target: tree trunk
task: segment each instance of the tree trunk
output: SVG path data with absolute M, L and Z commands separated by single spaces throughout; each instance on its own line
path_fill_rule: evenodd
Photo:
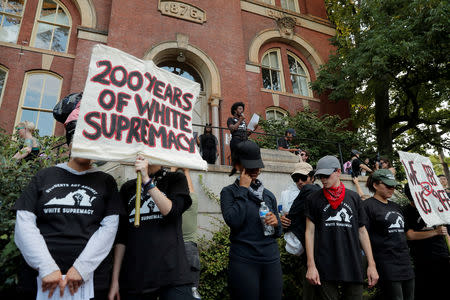
M 393 156 L 392 126 L 389 120 L 389 97 L 388 90 L 389 86 L 387 82 L 381 81 L 377 81 L 374 85 L 375 107 L 375 119 L 376 135 L 378 150 L 381 155 L 385 155 L 389 157 Z

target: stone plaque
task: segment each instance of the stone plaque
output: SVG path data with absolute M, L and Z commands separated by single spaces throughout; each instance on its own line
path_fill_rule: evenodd
M 173 1 L 159 0 L 158 8 L 161 12 L 161 14 L 171 16 L 177 18 L 186 20 L 202 24 L 202 23 L 206 22 L 206 12 L 199 8 L 190 4 L 179 1 Z

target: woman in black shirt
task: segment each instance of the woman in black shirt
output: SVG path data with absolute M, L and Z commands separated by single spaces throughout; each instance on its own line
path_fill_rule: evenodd
M 259 147 L 253 141 L 245 141 L 238 144 L 232 158 L 234 167 L 231 176 L 236 170 L 240 172 L 240 177 L 232 184 L 223 188 L 221 192 L 221 207 L 223 218 L 231 230 L 230 235 L 229 272 L 228 276 L 231 299 L 237 299 L 256 300 L 263 299 L 280 300 L 282 293 L 282 276 L 279 251 L 276 239 L 281 235 L 281 224 L 276 209 L 277 205 L 274 195 L 266 189 L 257 178 L 264 165 L 261 159 Z M 260 217 L 260 206 L 264 207 L 264 202 L 270 211 L 266 213 L 264 219 L 265 225 L 262 224 Z M 273 226 L 268 231 L 267 225 Z
M 244 113 L 245 107 L 244 103 L 240 102 L 237 102 L 232 105 L 231 110 L 232 117 L 228 118 L 227 122 L 227 126 L 231 132 L 232 138 L 230 142 L 230 148 L 232 155 L 236 148 L 236 147 L 240 142 L 248 140 L 248 137 L 251 133 L 251 131 L 247 131 L 247 125 L 245 119 Z
M 371 174 L 367 181 L 367 187 L 375 195 L 363 202 L 363 207 L 367 215 L 368 223 L 366 227 L 368 231 L 378 272 L 380 277 L 379 284 L 383 299 L 395 299 L 414 300 L 414 272 L 412 266 L 405 234 L 404 219 L 401 207 L 388 199 L 392 197 L 394 191 L 397 184 L 392 173 L 387 169 L 380 169 Z

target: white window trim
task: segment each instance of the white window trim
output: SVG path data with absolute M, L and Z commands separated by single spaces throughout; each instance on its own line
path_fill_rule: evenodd
M 28 81 L 30 77 L 35 74 L 47 74 L 56 77 L 61 80 L 58 94 L 57 99 L 60 99 L 63 82 L 63 78 L 60 76 L 54 73 L 43 70 L 38 70 L 36 71 L 32 71 L 25 73 L 24 81 L 22 86 L 20 98 L 19 103 L 17 110 L 16 115 L 14 126 L 15 127 L 19 124 L 23 113 L 23 109 L 29 110 L 49 112 L 51 113 L 54 110 L 50 109 L 45 109 L 29 107 L 23 107 L 26 92 L 28 85 Z M 53 120 L 52 135 L 54 134 L 55 126 L 57 121 Z M 42 101 L 42 92 L 41 94 L 40 104 Z M 35 126 L 38 127 L 38 122 L 36 122 Z
M 270 106 L 272 107 L 268 107 L 265 109 L 266 119 L 267 120 L 268 120 L 267 116 L 267 112 L 271 111 L 275 112 L 279 112 L 279 113 L 283 114 L 284 117 L 289 115 L 288 112 L 280 107 L 274 106 Z M 277 120 L 276 117 L 275 120 Z
M 273 5 L 275 6 L 276 4 L 275 5 L 275 0 L 268 0 L 270 1 L 264 0 L 260 0 L 258 1 L 262 2 L 266 4 Z M 266 2 L 271 2 L 269 3 Z
M 14 15 L 14 14 L 2 12 L 0 15 L 6 15 L 14 17 L 20 17 L 20 22 L 18 34 L 15 42 L 14 43 L 10 42 L 7 42 L 1 41 L 5 43 L 17 44 L 19 35 L 20 35 L 23 18 L 24 12 L 26 8 L 27 0 L 24 1 L 24 2 L 22 11 L 20 16 Z M 0 20 L 1 22 L 1 18 Z M 1 105 L 1 101 L 0 103 Z
M 69 20 L 69 26 L 65 25 L 61 25 L 56 23 L 52 23 L 43 21 L 39 21 L 40 15 L 42 8 L 43 0 L 39 0 L 39 3 L 36 12 L 32 33 L 31 35 L 30 46 L 34 48 L 41 49 L 53 52 L 60 53 L 67 53 L 70 45 L 70 41 L 72 28 L 72 20 L 71 15 L 69 11 L 62 2 L 61 2 L 57 0 L 52 0 L 60 6 L 66 14 Z M 56 51 L 51 50 L 52 40 L 53 42 L 53 35 L 50 44 L 50 49 L 46 49 L 40 48 L 34 46 L 36 38 L 38 27 L 40 22 L 43 23 L 69 28 L 68 42 L 67 43 L 66 49 L 64 52 Z
M 308 93 L 307 97 L 313 97 L 312 91 L 309 84 L 310 84 L 311 80 L 308 68 L 306 66 L 302 60 L 296 55 L 290 51 L 287 51 L 287 55 L 290 55 L 299 62 L 306 74 L 306 80 Z M 290 70 L 289 71 L 289 75 L 291 75 Z M 302 96 L 306 96 L 304 95 L 299 95 Z M 298 75 L 296 76 L 300 76 L 302 75 Z M 292 86 L 292 83 L 291 84 Z M 292 92 L 293 94 L 293 91 Z
M 295 12 L 300 13 L 299 2 L 298 0 L 294 0 L 294 2 L 295 10 L 292 10 L 287 8 L 283 8 L 281 5 L 281 0 L 280 3 L 280 7 L 283 9 L 287 11 L 291 11 Z
M 277 57 L 279 68 L 278 72 L 280 73 L 280 84 L 281 92 L 286 92 L 285 84 L 284 79 L 283 67 L 282 63 L 281 54 L 280 48 L 271 48 L 264 52 L 262 56 L 261 57 L 261 64 L 260 62 L 261 70 L 261 77 L 262 75 L 262 70 L 263 68 L 276 71 L 276 69 L 267 68 L 267 67 L 262 65 L 262 63 L 264 56 L 271 52 L 277 52 Z M 276 91 L 278 90 L 267 89 L 272 91 Z M 262 76 L 261 79 L 262 81 Z
M 5 67 L 1 65 L 0 66 L 0 70 L 1 70 L 6 72 L 5 79 L 2 91 L 0 91 L 0 107 L 1 107 L 3 99 L 3 96 L 6 89 L 6 86 L 8 78 L 9 70 Z

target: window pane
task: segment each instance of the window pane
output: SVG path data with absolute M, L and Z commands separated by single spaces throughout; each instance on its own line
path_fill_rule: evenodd
M 60 80 L 58 78 L 51 76 L 46 76 L 45 86 L 43 92 L 44 92 L 42 101 L 41 108 L 48 109 L 53 109 L 58 99 L 59 93 L 60 84 Z
M 39 135 L 41 136 L 45 136 L 52 135 L 53 133 L 53 128 L 54 122 L 53 115 L 52 113 L 44 112 L 41 111 L 39 114 L 39 118 L 38 122 L 37 127 L 39 130 Z
M 297 65 L 295 60 L 292 56 L 288 55 L 288 62 L 290 70 L 290 73 L 292 73 L 296 74 L 297 72 Z
M 272 89 L 275 90 L 281 90 L 281 87 L 279 77 L 279 72 L 272 70 L 271 69 L 272 81 Z
M 5 8 L 4 9 L 5 12 L 13 14 L 20 16 L 22 15 L 23 6 L 24 4 L 24 0 L 9 0 L 6 4 Z
M 66 51 L 67 41 L 68 43 L 69 28 L 57 27 L 56 28 L 52 43 L 52 48 L 51 50 L 60 52 L 64 52 Z
M 269 110 L 267 111 L 266 112 L 266 118 L 267 120 L 274 119 L 274 112 L 273 110 Z
M 1 17 L 3 17 L 3 23 L 1 27 L 0 28 L 0 41 L 15 43 L 17 42 L 18 35 L 20 26 L 20 18 L 5 16 L 7 15 Z
M 262 61 L 262 65 L 265 66 L 270 67 L 269 57 L 267 53 L 266 56 L 265 54 Z
M 0 96 L 1 96 L 3 88 L 5 83 L 6 75 L 7 74 L 5 70 L 0 69 Z
M 263 87 L 267 89 L 271 89 L 270 70 L 262 68 L 262 73 Z
M 57 19 L 56 17 L 56 23 L 63 25 L 65 25 L 70 26 L 69 19 L 65 12 L 64 11 L 60 6 L 58 9 Z
M 24 102 L 23 106 L 39 108 L 40 104 L 40 98 L 42 90 L 42 86 L 44 82 L 44 75 L 42 74 L 36 74 L 29 76 L 26 91 Z
M 54 23 L 55 21 L 57 6 L 57 5 L 54 1 L 48 0 L 44 0 L 42 4 L 42 8 L 40 16 L 40 20 L 41 20 Z
M 278 69 L 278 63 L 277 52 L 274 51 L 269 53 L 270 57 L 270 65 L 273 69 L 274 68 Z
M 39 23 L 38 28 L 38 29 L 35 41 L 35 47 L 45 49 L 50 49 L 50 44 L 52 36 L 53 31 L 55 26 L 42 23 Z
M 28 121 L 33 122 L 36 126 L 37 121 L 37 117 L 38 113 L 37 111 L 27 110 L 24 109 L 22 112 L 22 114 L 20 122 L 24 121 Z
M 308 87 L 306 78 L 304 77 L 299 77 L 299 79 L 301 87 L 301 91 L 302 95 L 307 96 L 309 95 L 308 91 Z
M 299 83 L 298 80 L 298 76 L 292 75 L 290 75 L 293 88 L 293 93 L 296 94 L 301 94 L 300 89 Z

